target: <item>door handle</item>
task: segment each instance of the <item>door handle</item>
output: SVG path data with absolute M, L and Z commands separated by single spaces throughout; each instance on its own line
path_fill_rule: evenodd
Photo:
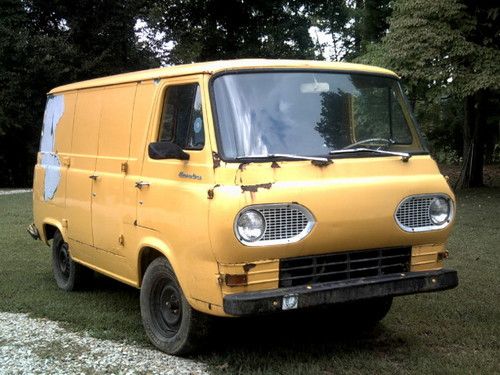
M 89 176 L 89 178 L 95 181 L 97 180 L 99 176 L 94 174 L 93 174 Z
M 135 183 L 135 187 L 139 189 L 142 189 L 144 187 L 149 187 L 150 185 L 150 183 L 149 182 L 141 181 L 136 181 Z

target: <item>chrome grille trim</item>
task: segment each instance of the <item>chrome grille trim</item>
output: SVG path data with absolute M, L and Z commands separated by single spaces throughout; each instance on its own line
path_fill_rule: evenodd
M 247 210 L 255 210 L 261 213 L 265 220 L 266 228 L 260 240 L 249 242 L 238 237 L 239 241 L 248 246 L 264 246 L 293 243 L 299 241 L 308 235 L 311 231 L 315 223 L 313 215 L 305 207 L 295 203 L 288 204 L 272 204 L 254 205 L 246 207 L 236 216 L 235 225 L 239 216 Z M 237 233 L 235 226 L 235 233 Z
M 417 232 L 438 230 L 444 228 L 452 221 L 454 214 L 454 207 L 452 199 L 447 194 L 424 194 L 422 195 L 413 195 L 403 199 L 397 208 L 394 217 L 398 225 L 406 232 Z M 429 210 L 432 200 L 437 197 L 441 197 L 447 200 L 450 205 L 450 215 L 447 221 L 441 225 L 437 225 L 432 222 L 430 218 Z

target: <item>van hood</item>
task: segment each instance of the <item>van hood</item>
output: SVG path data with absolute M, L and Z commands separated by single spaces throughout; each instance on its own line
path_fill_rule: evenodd
M 407 162 L 403 162 L 400 157 L 371 157 L 335 159 L 331 165 L 317 166 L 308 161 L 263 162 L 243 164 L 226 163 L 215 170 L 216 183 L 210 205 L 210 235 L 214 254 L 220 263 L 248 262 L 316 254 L 389 247 L 444 243 L 451 229 L 451 224 L 441 230 L 412 233 L 402 231 L 395 219 L 396 209 L 403 199 L 412 195 L 441 193 L 454 199 L 452 191 L 433 160 L 427 155 L 414 156 Z M 315 219 L 314 227 L 306 237 L 295 243 L 261 246 L 247 246 L 239 242 L 234 233 L 234 220 L 241 209 L 253 204 L 297 203 L 308 209 Z

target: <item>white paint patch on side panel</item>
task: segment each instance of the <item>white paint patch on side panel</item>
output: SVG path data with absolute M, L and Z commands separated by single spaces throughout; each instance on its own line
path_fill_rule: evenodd
M 48 98 L 45 110 L 43 124 L 40 147 L 41 157 L 41 165 L 45 171 L 44 188 L 44 201 L 51 200 L 54 196 L 60 181 L 60 161 L 55 149 L 55 139 L 57 126 L 64 112 L 64 95 L 57 95 Z

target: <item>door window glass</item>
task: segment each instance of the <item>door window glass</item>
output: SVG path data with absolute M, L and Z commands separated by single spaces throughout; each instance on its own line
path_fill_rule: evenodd
M 174 143 L 185 149 L 199 150 L 203 148 L 205 139 L 202 112 L 201 92 L 198 84 L 184 84 L 186 85 L 171 86 L 167 88 L 163 105 L 163 110 L 158 141 L 169 141 Z

